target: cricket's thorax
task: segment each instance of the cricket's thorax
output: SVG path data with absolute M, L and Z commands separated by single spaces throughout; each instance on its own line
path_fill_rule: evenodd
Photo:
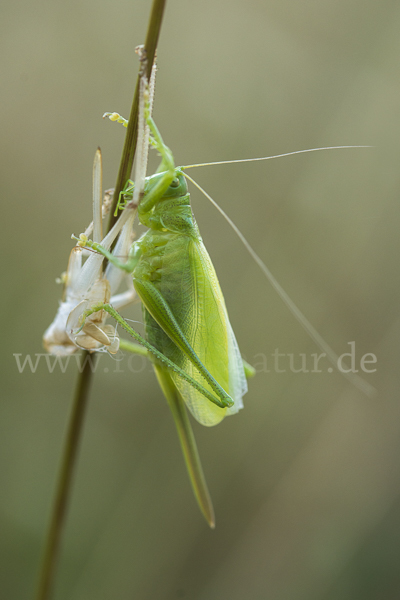
M 145 219 L 141 219 L 150 229 L 137 243 L 140 258 L 134 272 L 134 278 L 143 278 L 155 282 L 166 276 L 164 268 L 167 264 L 169 274 L 171 264 L 179 272 L 188 259 L 188 249 L 191 244 L 201 241 L 201 237 L 191 209 L 189 193 L 177 198 L 164 199 L 159 202 Z
M 195 271 L 193 267 L 193 255 L 197 255 L 196 247 L 202 243 L 200 234 L 191 209 L 189 193 L 181 197 L 163 200 L 156 205 L 147 221 L 147 225 L 151 227 L 137 243 L 137 251 L 138 261 L 133 273 L 134 285 L 147 281 L 156 288 L 170 308 L 180 325 L 182 320 L 188 321 L 193 299 L 193 295 Z M 144 313 L 144 319 L 147 338 L 159 349 L 178 364 L 183 360 L 176 346 L 161 329 L 145 308 Z
M 182 235 L 197 236 L 199 235 L 192 212 L 190 202 L 190 194 L 185 195 L 177 198 L 163 200 L 158 203 L 146 220 L 146 224 L 151 230 L 155 231 L 168 232 Z

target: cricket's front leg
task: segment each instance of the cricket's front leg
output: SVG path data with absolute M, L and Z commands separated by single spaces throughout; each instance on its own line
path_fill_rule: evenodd
M 77 246 L 90 248 L 103 256 L 113 265 L 128 273 L 132 273 L 134 270 L 139 260 L 141 253 L 140 240 L 132 244 L 129 251 L 127 260 L 124 262 L 114 255 L 100 244 L 91 240 L 84 234 L 80 234 L 79 238 L 73 236 L 77 241 Z

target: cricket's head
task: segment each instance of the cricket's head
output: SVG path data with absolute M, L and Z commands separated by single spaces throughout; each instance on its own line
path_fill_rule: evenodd
M 187 183 L 185 178 L 181 170 L 178 167 L 175 171 L 175 175 L 166 191 L 163 195 L 163 198 L 159 200 L 168 198 L 169 199 L 174 198 L 178 198 L 184 196 L 188 193 Z
M 188 195 L 186 180 L 179 168 L 175 168 L 168 171 L 159 172 L 150 177 L 146 178 L 143 198 L 140 202 L 138 210 L 140 221 L 147 226 L 147 219 L 153 213 L 157 206 L 162 205 L 164 201 L 184 197 Z

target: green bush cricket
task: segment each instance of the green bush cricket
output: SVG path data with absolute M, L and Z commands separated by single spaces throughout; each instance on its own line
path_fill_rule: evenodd
M 159 382 L 173 413 L 192 484 L 201 509 L 210 525 L 214 526 L 214 514 L 198 455 L 185 404 L 200 423 L 209 426 L 217 424 L 227 415 L 236 413 L 243 406 L 242 398 L 247 389 L 246 376 L 252 374 L 251 369 L 243 362 L 230 324 L 221 290 L 213 266 L 203 243 L 190 206 L 190 200 L 185 179 L 184 167 L 175 167 L 171 151 L 165 144 L 152 118 L 146 81 L 143 93 L 143 119 L 150 131 L 150 143 L 161 155 L 161 164 L 153 176 L 145 178 L 143 171 L 134 184 L 129 180 L 122 194 L 125 213 L 138 211 L 140 222 L 150 228 L 139 240 L 131 245 L 126 263 L 119 259 L 127 253 L 112 252 L 102 243 L 90 240 L 82 233 L 77 246 L 90 248 L 109 261 L 109 265 L 132 275 L 134 287 L 142 302 L 146 335 L 146 341 L 131 328 L 108 302 L 87 303 L 74 310 L 74 319 L 69 319 L 70 336 L 73 340 L 85 326 L 85 320 L 102 311 L 108 312 L 129 333 L 147 348 Z M 267 277 L 299 321 L 334 363 L 336 356 L 288 297 L 231 221 L 227 218 Z M 351 376 L 354 384 L 368 392 L 368 385 L 359 378 Z M 126 125 L 126 121 L 116 113 L 106 113 L 110 118 Z M 121 342 L 125 349 L 136 351 L 128 342 Z M 126 224 L 120 226 L 116 235 L 123 232 Z M 132 227 L 133 219 L 126 217 L 125 221 Z M 143 147 L 148 145 L 143 133 Z M 97 339 L 107 345 L 103 337 Z
M 70 336 L 76 341 L 81 331 L 95 314 L 104 311 L 112 315 L 120 325 L 146 347 L 159 381 L 173 414 L 196 497 L 209 524 L 214 526 L 214 515 L 186 409 L 185 404 L 200 423 L 208 426 L 217 424 L 228 414 L 236 413 L 243 406 L 242 397 L 247 390 L 245 370 L 228 316 L 218 280 L 192 214 L 186 181 L 181 170 L 174 165 L 172 154 L 164 142 L 151 116 L 147 85 L 143 109 L 145 122 L 150 129 L 151 143 L 161 155 L 161 164 L 156 174 L 144 180 L 142 193 L 136 176 L 136 187 L 129 181 L 123 194 L 126 206 L 119 220 L 125 218 L 131 229 L 132 206 L 141 195 L 138 211 L 140 222 L 150 228 L 130 249 L 125 263 L 116 254 L 100 243 L 88 240 L 82 233 L 77 246 L 90 248 L 99 256 L 107 258 L 110 266 L 132 275 L 133 285 L 142 302 L 146 339 L 141 338 L 107 302 L 97 302 L 88 307 L 88 301 L 82 302 L 70 313 L 67 326 Z M 251 374 L 252 368 L 246 365 L 247 375 Z M 120 237 L 127 228 L 122 226 Z M 129 344 L 123 344 L 125 349 L 129 349 Z

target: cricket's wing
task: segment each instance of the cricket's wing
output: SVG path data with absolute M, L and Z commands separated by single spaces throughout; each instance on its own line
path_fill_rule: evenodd
M 233 330 L 230 324 L 222 292 L 211 260 L 202 241 L 191 239 L 187 246 L 189 268 L 183 269 L 181 273 L 182 279 L 180 287 L 181 297 L 175 301 L 170 297 L 171 308 L 187 340 L 210 373 L 234 401 L 234 405 L 228 409 L 221 408 L 209 401 L 199 392 L 185 382 L 175 373 L 171 373 L 171 377 L 193 415 L 201 424 L 208 426 L 216 425 L 227 415 L 236 413 L 243 407 L 242 396 L 248 391 L 242 360 Z M 180 365 L 192 378 L 211 390 L 199 371 L 186 356 L 182 353 Z M 164 276 L 162 287 L 167 287 L 169 278 L 164 266 Z M 186 300 L 182 303 L 183 295 Z

